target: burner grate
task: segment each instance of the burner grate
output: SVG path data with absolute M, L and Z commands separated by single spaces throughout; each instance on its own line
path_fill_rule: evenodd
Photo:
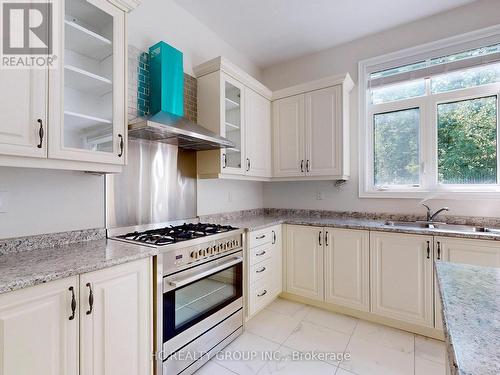
M 186 223 L 176 226 L 172 226 L 156 229 L 149 230 L 142 232 L 133 232 L 117 237 L 132 241 L 160 246 L 207 236 L 215 234 L 228 232 L 237 228 L 227 225 L 199 223 Z

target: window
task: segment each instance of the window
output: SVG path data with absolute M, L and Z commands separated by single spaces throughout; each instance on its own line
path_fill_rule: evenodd
M 446 184 L 465 184 L 469 185 L 480 184 L 497 184 L 497 96 L 488 97 L 438 104 L 437 116 L 438 136 L 438 182 Z
M 398 65 L 392 61 L 379 58 L 360 63 L 360 78 L 364 80 L 366 91 L 361 97 L 363 123 L 361 130 L 360 196 L 414 197 L 425 196 L 431 193 L 471 193 L 500 192 L 498 140 L 498 130 L 500 83 L 500 43 L 486 45 L 486 46 L 459 51 L 459 45 L 453 47 L 459 52 L 439 55 L 435 49 L 418 54 L 413 63 Z M 401 55 L 400 61 L 411 60 L 408 56 Z M 421 58 L 427 53 L 436 57 Z M 500 29 L 496 39 L 500 40 Z
M 376 186 L 393 185 L 419 185 L 419 140 L 420 112 L 418 108 L 405 110 L 378 114 L 374 115 L 374 183 Z

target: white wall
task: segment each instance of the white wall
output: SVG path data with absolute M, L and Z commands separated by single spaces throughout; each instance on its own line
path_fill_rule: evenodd
M 128 19 L 128 40 L 130 44 L 142 50 L 147 51 L 149 47 L 162 40 L 183 52 L 185 73 L 193 75 L 193 67 L 206 61 L 221 55 L 238 65 L 259 80 L 261 72 L 251 61 L 233 48 L 197 19 L 184 9 L 171 0 L 142 0 L 142 4 L 131 13 Z
M 262 74 L 263 82 L 272 89 L 279 89 L 295 84 L 343 72 L 349 72 L 356 83 L 357 79 L 357 64 L 361 60 L 463 33 L 498 24 L 500 17 L 500 8 L 498 0 L 487 0 L 478 2 L 447 12 L 376 34 L 330 49 L 286 63 L 274 66 L 264 70 Z M 332 182 L 316 182 L 266 183 L 264 187 L 264 206 L 275 208 L 302 208 L 350 211 L 414 213 L 424 212 L 418 205 L 419 200 L 407 199 L 359 199 L 358 193 L 358 88 L 356 85 L 351 94 L 351 180 L 340 190 L 336 189 Z M 446 205 L 451 209 L 450 215 L 500 216 L 500 200 L 452 200 L 444 201 L 431 201 L 435 207 Z M 316 200 L 317 192 L 323 192 L 325 196 L 323 200 Z
M 258 208 L 263 208 L 263 183 L 250 181 L 212 180 L 198 180 L 198 215 L 204 215 L 225 212 Z
M 28 235 L 104 227 L 104 180 L 102 176 L 89 175 L 82 172 L 67 172 L 50 170 L 0 167 L 0 191 L 8 192 L 8 205 L 6 213 L 0 213 L 0 238 L 8 238 Z

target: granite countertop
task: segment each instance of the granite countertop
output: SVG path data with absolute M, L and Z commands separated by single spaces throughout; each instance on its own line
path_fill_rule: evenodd
M 436 262 L 436 269 L 443 308 L 443 316 L 448 356 L 452 375 L 500 375 L 500 268 L 481 267 L 443 262 Z
M 0 294 L 71 276 L 98 270 L 142 258 L 156 255 L 158 251 L 154 248 L 129 244 L 124 242 L 104 239 L 73 243 L 38 249 L 32 249 L 0 255 Z
M 158 249 L 106 239 L 106 231 L 102 229 L 87 230 L 30 236 L 13 239 L 0 240 L 0 293 L 11 291 L 70 276 L 101 269 L 145 257 L 157 255 Z M 361 213 L 342 213 L 302 210 L 281 210 L 269 212 L 261 210 L 251 210 L 235 213 L 212 215 L 200 217 L 200 221 L 224 224 L 252 231 L 283 223 L 293 224 L 352 229 L 372 230 L 401 233 L 433 235 L 479 239 L 500 240 L 500 235 L 491 233 L 467 233 L 447 230 L 416 228 L 384 225 L 386 219 L 414 221 L 415 217 L 406 216 L 388 217 L 359 217 Z
M 294 215 L 271 215 L 264 214 L 260 215 L 252 215 L 230 218 L 232 217 L 216 216 L 210 217 L 209 219 L 219 224 L 230 225 L 250 231 L 254 231 L 280 224 L 288 224 L 316 226 L 364 230 L 371 230 L 411 234 L 430 235 L 438 235 L 462 238 L 492 240 L 500 240 L 500 234 L 484 232 L 470 232 L 456 231 L 445 229 L 414 228 L 406 226 L 391 226 L 385 224 L 386 220 L 377 220 L 361 218 L 329 217 L 322 217 Z

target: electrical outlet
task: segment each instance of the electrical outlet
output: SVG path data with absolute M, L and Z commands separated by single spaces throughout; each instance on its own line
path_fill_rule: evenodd
M 323 200 L 324 198 L 324 193 L 322 192 L 317 192 L 316 195 L 316 199 L 319 200 Z
M 7 213 L 8 209 L 8 203 L 9 193 L 5 191 L 0 191 L 0 213 Z

